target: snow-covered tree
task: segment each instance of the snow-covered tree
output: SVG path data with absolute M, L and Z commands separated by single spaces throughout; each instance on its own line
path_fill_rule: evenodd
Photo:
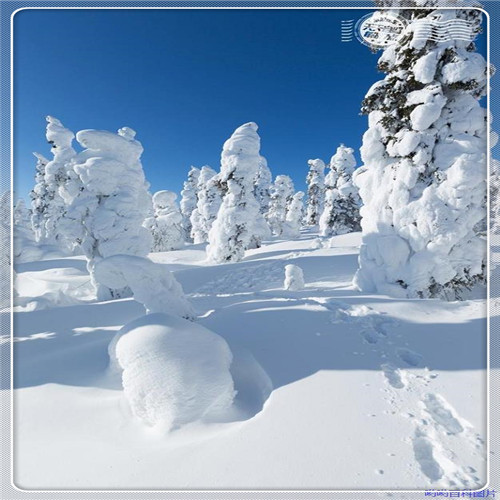
M 95 276 L 98 282 L 112 289 L 122 289 L 129 288 L 132 292 L 134 299 L 143 304 L 147 313 L 166 313 L 189 319 L 194 318 L 194 310 L 185 295 L 181 286 L 173 274 L 164 265 L 153 262 L 147 258 L 127 255 L 113 255 L 95 263 Z
M 181 192 L 181 196 L 180 207 L 183 218 L 183 227 L 185 232 L 186 238 L 190 238 L 192 227 L 190 219 L 193 212 L 197 205 L 198 198 L 197 189 L 198 180 L 201 170 L 191 165 L 187 180 L 183 183 L 183 189 Z
M 144 222 L 144 226 L 149 230 L 153 238 L 152 251 L 157 252 L 176 250 L 182 248 L 185 242 L 184 235 L 184 229 L 182 225 L 183 219 L 182 215 L 176 202 L 177 194 L 171 191 L 162 190 L 155 193 L 152 198 L 154 214 L 152 217 L 148 217 Z
M 302 290 L 305 286 L 303 271 L 299 266 L 291 264 L 285 265 L 285 272 L 284 289 L 291 291 L 298 291 Z
M 332 157 L 329 165 L 330 171 L 325 178 L 325 201 L 324 208 L 319 221 L 320 234 L 323 236 L 330 236 L 334 234 L 343 234 L 360 230 L 360 217 L 359 213 L 360 205 L 360 200 L 358 190 L 353 181 L 353 176 L 356 165 L 356 161 L 353 154 L 354 150 L 341 144 L 337 149 L 336 153 Z
M 500 161 L 496 159 L 491 159 L 490 166 L 491 164 L 490 187 L 490 226 L 492 231 L 496 234 L 500 234 Z
M 66 235 L 60 220 L 65 216 L 70 197 L 68 190 L 72 189 L 71 184 L 75 184 L 76 178 L 71 166 L 76 154 L 72 146 L 74 135 L 71 131 L 64 127 L 59 120 L 50 116 L 46 116 L 47 123 L 46 136 L 47 140 L 52 146 L 53 159 L 44 166 L 45 174 L 44 183 L 46 187 L 45 196 L 47 203 L 43 202 L 46 207 L 44 218 L 44 233 L 40 232 L 40 241 L 54 243 L 62 248 L 70 246 L 73 242 Z
M 305 221 L 307 225 L 313 226 L 318 224 L 323 209 L 324 201 L 324 177 L 325 163 L 320 159 L 308 160 L 309 168 L 309 172 L 306 179 L 307 185 L 307 205 Z
M 220 181 L 227 183 L 227 193 L 224 198 L 216 219 L 209 233 L 209 244 L 207 248 L 207 254 L 210 259 L 218 263 L 240 261 L 244 256 L 245 251 L 255 242 L 257 229 L 265 224 L 263 217 L 260 213 L 260 207 L 254 195 L 254 180 L 258 172 L 260 161 L 260 138 L 257 132 L 258 127 L 255 123 L 251 122 L 240 126 L 224 144 L 221 159 Z
M 198 181 L 197 189 L 198 197 L 197 205 L 191 216 L 191 223 L 192 227 L 191 236 L 195 244 L 208 242 L 208 234 L 217 216 L 218 211 L 222 203 L 223 192 L 219 177 L 215 171 L 208 166 L 204 166 L 201 170 Z
M 45 177 L 45 168 L 49 161 L 42 155 L 38 153 L 33 153 L 37 160 L 35 178 L 35 185 L 30 193 L 32 215 L 31 216 L 31 222 L 35 236 L 37 242 L 43 242 L 46 235 L 45 232 L 46 220 L 50 201 L 49 196 L 49 192 Z
M 301 191 L 294 194 L 290 203 L 286 214 L 286 218 L 285 222 L 283 226 L 283 234 L 290 238 L 296 238 L 300 236 L 300 232 L 301 224 L 303 220 L 303 216 L 304 208 L 303 200 L 305 193 Z
M 271 171 L 268 166 L 266 158 L 261 155 L 258 173 L 254 185 L 254 193 L 256 198 L 260 205 L 260 210 L 261 214 L 266 214 L 269 209 L 270 200 L 272 183 L 272 175 Z
M 84 130 L 77 133 L 77 140 L 84 149 L 74 160 L 74 171 L 78 176 L 83 188 L 75 197 L 68 208 L 67 220 L 73 221 L 66 229 L 73 239 L 79 243 L 88 261 L 88 267 L 100 298 L 107 298 L 121 294 L 98 284 L 94 278 L 94 264 L 103 258 L 118 254 L 144 256 L 148 254 L 152 245 L 152 238 L 148 230 L 142 225 L 152 206 L 140 160 L 143 148 L 140 142 L 134 139 L 136 132 L 125 126 L 116 134 L 106 131 Z
M 479 102 L 487 88 L 487 66 L 483 57 L 475 51 L 475 43 L 455 39 L 437 42 L 413 36 L 417 20 L 424 19 L 445 22 L 460 19 L 468 22 L 478 34 L 481 28 L 481 11 L 469 9 L 434 10 L 435 2 L 426 2 L 427 9 L 397 11 L 409 21 L 405 31 L 395 44 L 385 49 L 379 61 L 379 69 L 386 73 L 386 77 L 372 86 L 363 102 L 362 111 L 369 116 L 369 130 L 364 134 L 361 154 L 366 170 L 355 177 L 364 205 L 361 209 L 363 237 L 358 270 L 354 282 L 359 289 L 368 292 L 376 291 L 399 296 L 457 298 L 464 290 L 483 280 L 487 243 L 473 229 L 485 217 L 487 116 Z
M 286 175 L 278 175 L 275 180 L 274 184 L 272 185 L 270 202 L 269 206 L 269 210 L 267 214 L 267 220 L 274 235 L 279 236 L 283 234 L 283 227 L 285 223 L 288 209 L 294 194 L 294 185 L 292 179 Z

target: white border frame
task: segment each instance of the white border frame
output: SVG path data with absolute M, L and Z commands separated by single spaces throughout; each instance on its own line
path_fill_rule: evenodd
M 334 489 L 260 489 L 256 490 L 240 489 L 164 489 L 136 489 L 132 490 L 120 489 L 95 489 L 91 490 L 79 489 L 21 489 L 14 482 L 14 334 L 13 294 L 11 292 L 10 323 L 11 332 L 10 345 L 10 416 L 11 420 L 10 449 L 10 484 L 16 490 L 23 493 L 60 493 L 65 492 L 74 493 L 93 492 L 110 493 L 146 493 L 163 492 L 171 494 L 178 493 L 260 493 L 376 493 L 424 493 L 428 491 L 441 491 L 428 488 L 413 490 L 396 489 L 392 490 Z M 473 6 L 462 6 L 461 9 L 476 10 L 482 12 L 486 19 L 486 43 L 487 85 L 486 106 L 489 132 L 487 138 L 487 274 L 486 321 L 487 332 L 486 367 L 486 482 L 483 487 L 475 490 L 445 490 L 472 492 L 489 489 L 491 481 L 491 450 L 490 413 L 491 409 L 490 392 L 490 384 L 491 286 L 491 215 L 490 177 L 491 173 L 491 87 L 490 83 L 491 77 L 490 44 L 491 34 L 489 13 L 484 9 Z M 60 7 L 56 6 L 46 7 L 39 6 L 19 8 L 12 13 L 10 19 L 10 147 L 11 177 L 10 182 L 11 196 L 14 191 L 14 18 L 19 12 L 27 10 L 190 10 L 324 10 L 421 10 L 425 7 L 367 7 L 345 6 L 334 7 L 326 6 L 295 7 L 259 6 L 240 7 L 227 5 L 222 7 L 202 6 L 175 6 L 141 7 L 137 6 L 123 7 L 104 6 L 94 7 Z M 10 252 L 13 257 L 13 210 L 11 209 L 10 217 L 11 233 Z M 14 281 L 14 264 L 12 259 L 10 280 L 12 288 Z M 434 10 L 456 10 L 461 7 L 438 7 Z

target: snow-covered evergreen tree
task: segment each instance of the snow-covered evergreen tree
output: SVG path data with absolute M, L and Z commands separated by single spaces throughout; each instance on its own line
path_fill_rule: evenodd
M 257 132 L 258 127 L 252 121 L 239 127 L 225 143 L 222 150 L 220 180 L 227 184 L 227 193 L 224 198 L 216 219 L 209 233 L 209 244 L 207 251 L 208 258 L 218 263 L 240 261 L 244 256 L 245 250 L 249 248 L 256 239 L 256 230 L 265 223 L 260 212 L 260 207 L 254 195 L 254 180 L 258 172 L 260 161 L 260 138 Z
M 38 153 L 33 153 L 37 160 L 35 178 L 35 185 L 30 193 L 32 215 L 31 216 L 31 222 L 35 236 L 37 242 L 43 242 L 46 236 L 45 230 L 47 213 L 48 213 L 50 200 L 48 187 L 45 178 L 45 168 L 49 161 L 42 155 Z
M 353 176 L 356 165 L 356 161 L 353 154 L 354 150 L 341 144 L 337 149 L 336 153 L 332 157 L 329 165 L 330 171 L 325 178 L 325 201 L 324 208 L 319 221 L 320 234 L 323 236 L 330 236 L 336 234 L 343 234 L 360 230 L 360 200 L 358 190 L 353 181 Z
M 323 209 L 325 189 L 324 182 L 324 177 L 325 163 L 320 159 L 308 160 L 309 168 L 309 172 L 306 179 L 307 185 L 307 204 L 305 223 L 311 226 L 317 225 Z
M 272 183 L 272 175 L 271 171 L 268 166 L 266 158 L 261 155 L 258 173 L 255 182 L 254 194 L 260 206 L 260 210 L 261 214 L 266 214 L 269 209 L 270 200 Z
M 60 221 L 65 215 L 69 198 L 68 187 L 71 191 L 70 183 L 76 180 L 72 176 L 76 177 L 71 166 L 76 154 L 72 146 L 74 135 L 71 131 L 64 127 L 59 120 L 50 116 L 46 116 L 47 123 L 46 136 L 47 140 L 52 146 L 53 159 L 45 165 L 45 177 L 44 182 L 46 187 L 45 196 L 47 200 L 44 218 L 45 233 L 40 232 L 40 239 L 45 242 L 54 243 L 62 248 L 71 247 L 72 241 L 67 236 Z
M 385 49 L 379 61 L 379 69 L 386 73 L 386 77 L 372 86 L 363 102 L 362 111 L 369 116 L 369 130 L 364 134 L 361 152 L 366 170 L 355 177 L 364 205 L 361 209 L 363 238 L 360 254 L 360 267 L 353 281 L 358 288 L 367 292 L 377 291 L 397 296 L 454 298 L 484 278 L 486 243 L 475 231 L 475 226 L 485 217 L 487 113 L 478 103 L 487 88 L 487 66 L 483 57 L 475 51 L 474 43 L 455 39 L 438 42 L 414 37 L 415 22 L 424 18 L 446 22 L 457 18 L 468 22 L 477 33 L 481 28 L 481 11 L 470 9 L 433 10 L 434 2 L 426 2 L 427 9 L 397 11 L 408 20 L 408 25 L 397 43 Z
M 159 252 L 175 250 L 182 248 L 185 242 L 184 236 L 183 219 L 182 215 L 176 202 L 177 194 L 171 191 L 162 190 L 155 193 L 152 198 L 154 214 L 152 217 L 148 217 L 144 222 L 144 226 L 149 230 L 153 238 L 152 249 L 153 252 Z
M 204 166 L 201 170 L 197 186 L 198 200 L 197 205 L 191 216 L 191 221 L 192 227 L 191 236 L 195 244 L 208 242 L 208 234 L 217 216 L 218 211 L 222 203 L 223 192 L 219 177 L 215 171 L 210 166 Z
M 294 185 L 292 179 L 286 175 L 278 175 L 271 189 L 271 195 L 267 220 L 271 229 L 273 234 L 279 236 L 283 234 L 283 229 L 286 219 L 288 208 L 292 200 L 294 193 Z
M 300 236 L 300 232 L 301 224 L 303 220 L 304 212 L 304 205 L 303 200 L 305 193 L 301 191 L 294 194 L 288 208 L 286 215 L 286 219 L 283 228 L 283 234 L 290 238 L 296 238 Z
M 198 198 L 197 191 L 197 187 L 200 171 L 201 170 L 191 165 L 187 180 L 183 183 L 183 189 L 181 192 L 181 196 L 180 207 L 183 218 L 183 227 L 185 232 L 186 238 L 190 238 L 192 227 L 190 218 L 197 205 Z
M 100 298 L 107 298 L 120 295 L 100 285 L 94 281 L 94 264 L 101 259 L 115 254 L 146 256 L 152 247 L 152 238 L 148 230 L 142 225 L 151 208 L 151 200 L 140 160 L 143 148 L 140 142 L 135 139 L 135 131 L 125 126 L 116 134 L 106 131 L 84 130 L 77 133 L 77 140 L 84 149 L 75 159 L 74 171 L 78 176 L 83 188 L 75 197 L 68 208 L 67 220 L 73 221 L 66 229 L 73 239 L 79 242 L 88 262 L 88 267 Z

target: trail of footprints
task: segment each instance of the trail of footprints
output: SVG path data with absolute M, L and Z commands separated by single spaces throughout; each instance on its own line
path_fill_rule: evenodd
M 380 366 L 381 371 L 389 387 L 395 390 L 388 400 L 392 408 L 399 405 L 409 407 L 414 412 L 416 406 L 421 419 L 409 412 L 405 414 L 415 422 L 414 434 L 409 437 L 414 457 L 422 473 L 432 485 L 452 489 L 472 489 L 481 486 L 481 480 L 476 474 L 476 470 L 470 466 L 459 465 L 464 457 L 458 457 L 452 449 L 457 443 L 459 449 L 466 449 L 468 454 L 484 456 L 484 442 L 464 420 L 460 418 L 452 406 L 440 395 L 427 390 L 428 385 L 438 376 L 429 370 L 423 376 L 412 373 L 409 369 L 423 366 L 424 360 L 422 355 L 407 348 L 394 346 L 389 340 L 391 329 L 398 325 L 396 321 L 366 306 L 352 306 L 335 300 L 323 305 L 333 312 L 332 322 L 355 322 L 359 329 L 359 333 L 363 342 L 372 347 L 382 347 L 382 358 L 386 358 L 388 351 L 408 369 L 401 368 L 384 359 Z

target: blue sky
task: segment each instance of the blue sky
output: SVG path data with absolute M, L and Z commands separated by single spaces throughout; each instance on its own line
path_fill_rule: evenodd
M 209 165 L 218 170 L 222 144 L 240 124 L 254 120 L 260 127 L 262 152 L 274 173 L 291 175 L 298 188 L 303 189 L 308 159 L 318 157 L 327 161 L 341 142 L 356 149 L 356 157 L 368 120 L 359 114 L 360 103 L 368 88 L 382 76 L 375 68 L 378 56 L 357 41 L 342 43 L 340 39 L 340 21 L 346 19 L 357 19 L 367 12 L 358 10 L 100 10 L 27 10 L 16 14 L 14 24 L 14 87 L 15 189 L 17 196 L 26 197 L 33 184 L 35 159 L 30 152 L 37 151 L 50 157 L 50 149 L 45 140 L 45 115 L 52 114 L 73 131 L 89 128 L 115 130 L 123 126 L 133 127 L 144 147 L 143 166 L 152 190 L 169 189 L 179 192 L 190 166 Z

